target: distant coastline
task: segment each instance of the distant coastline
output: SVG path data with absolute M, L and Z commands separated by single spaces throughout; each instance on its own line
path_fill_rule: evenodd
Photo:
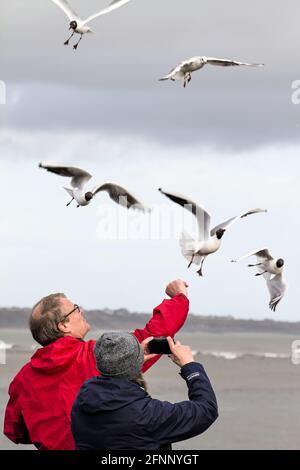
M 242 332 L 300 334 L 300 322 L 292 322 L 278 321 L 270 319 L 259 320 L 245 319 L 239 319 L 229 316 L 201 316 L 190 313 L 186 322 L 182 330 L 184 332 L 210 332 L 208 333 Z M 130 312 L 125 308 L 114 310 L 107 309 L 101 310 L 89 310 L 85 311 L 87 319 L 93 328 L 97 328 L 103 330 L 114 329 L 130 330 L 132 327 L 137 328 L 142 328 L 149 321 L 150 314 Z M 0 308 L 0 328 L 27 328 L 30 309 L 12 307 L 10 308 Z

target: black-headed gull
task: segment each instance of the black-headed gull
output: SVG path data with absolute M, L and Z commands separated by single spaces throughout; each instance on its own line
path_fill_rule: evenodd
M 166 75 L 159 79 L 160 81 L 167 80 L 181 80 L 185 88 L 186 84 L 190 82 L 192 77 L 191 73 L 198 70 L 202 68 L 207 64 L 226 67 L 229 66 L 241 66 L 260 67 L 264 65 L 264 64 L 249 63 L 237 61 L 229 59 L 224 59 L 207 57 L 203 56 L 196 56 L 183 61 L 174 68 Z
M 86 189 L 86 185 L 92 177 L 92 175 L 86 171 L 79 168 L 63 165 L 59 165 L 48 163 L 40 163 L 39 167 L 58 175 L 71 178 L 71 184 L 72 188 L 64 188 L 72 198 L 70 202 L 66 205 L 69 206 L 74 199 L 77 203 L 77 207 L 88 205 L 97 193 L 102 191 L 106 191 L 111 199 L 115 202 L 127 208 L 134 208 L 143 211 L 148 211 L 149 209 L 145 206 L 133 195 L 124 188 L 114 183 L 105 183 L 101 185 L 97 185 L 93 189 L 89 190 Z
M 201 276 L 203 276 L 202 269 L 205 258 L 210 254 L 214 253 L 220 248 L 222 238 L 226 230 L 238 220 L 252 214 L 263 212 L 267 212 L 268 210 L 256 208 L 248 211 L 238 216 L 233 217 L 211 229 L 210 228 L 211 216 L 204 208 L 198 205 L 193 201 L 180 194 L 176 193 L 167 192 L 159 188 L 159 191 L 174 202 L 182 206 L 193 214 L 194 214 L 197 220 L 199 233 L 197 241 L 185 232 L 182 233 L 180 241 L 181 250 L 183 255 L 189 262 L 188 269 L 192 264 L 200 265 L 200 269 L 196 272 Z
M 52 2 L 62 9 L 70 21 L 69 25 L 69 29 L 73 31 L 71 35 L 63 44 L 68 45 L 70 40 L 75 33 L 80 34 L 80 37 L 78 41 L 72 48 L 76 50 L 80 41 L 81 41 L 83 34 L 87 33 L 91 33 L 95 32 L 89 28 L 88 23 L 98 17 L 108 13 L 126 4 L 132 0 L 113 0 L 107 7 L 83 20 L 78 16 L 66 0 L 52 0 Z
M 272 311 L 275 311 L 278 304 L 283 297 L 285 292 L 287 288 L 287 285 L 282 275 L 285 262 L 282 258 L 275 259 L 267 248 L 260 248 L 260 249 L 251 251 L 251 252 L 235 260 L 232 260 L 232 262 L 238 262 L 242 260 L 252 256 L 256 256 L 257 260 L 257 264 L 249 264 L 248 267 L 257 267 L 258 273 L 254 276 L 262 276 L 265 278 L 270 295 L 270 299 L 269 306 Z

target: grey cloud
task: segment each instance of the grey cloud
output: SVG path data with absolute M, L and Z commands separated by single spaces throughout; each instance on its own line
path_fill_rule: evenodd
M 94 22 L 93 27 L 98 34 L 85 37 L 76 53 L 61 45 L 67 33 L 67 20 L 59 9 L 49 1 L 29 0 L 25 3 L 16 0 L 4 5 L 2 34 L 9 46 L 1 51 L 2 73 L 8 87 L 8 99 L 20 90 L 21 98 L 13 105 L 1 110 L 2 123 L 15 128 L 80 129 L 99 129 L 110 134 L 136 134 L 168 144 L 175 141 L 180 145 L 192 141 L 239 150 L 266 143 L 298 141 L 300 135 L 297 125 L 300 108 L 291 103 L 291 82 L 298 78 L 298 67 L 295 59 L 298 53 L 298 15 L 300 7 L 296 0 L 274 2 L 257 0 L 248 5 L 232 0 L 225 3 L 216 0 L 208 2 L 169 0 L 134 0 L 120 10 Z M 209 67 L 193 75 L 193 80 L 185 91 L 179 83 L 159 83 L 157 79 L 180 60 L 196 54 L 230 57 L 243 60 L 267 63 L 264 69 L 221 69 Z M 99 8 L 99 1 L 84 2 L 73 0 L 72 5 L 84 16 Z

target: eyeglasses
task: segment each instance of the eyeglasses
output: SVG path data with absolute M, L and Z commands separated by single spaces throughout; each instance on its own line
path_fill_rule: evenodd
M 76 304 L 74 304 L 74 308 L 68 313 L 58 322 L 56 323 L 60 323 L 64 321 L 65 321 L 66 318 L 70 315 L 77 310 L 79 311 L 77 312 L 81 312 L 81 310 L 80 306 L 79 306 Z

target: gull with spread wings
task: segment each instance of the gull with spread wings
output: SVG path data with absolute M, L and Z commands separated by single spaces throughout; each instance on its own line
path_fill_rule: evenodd
M 257 260 L 256 264 L 249 264 L 248 267 L 257 267 L 258 273 L 255 274 L 255 276 L 263 276 L 266 281 L 267 287 L 269 291 L 270 297 L 269 307 L 273 311 L 275 311 L 278 304 L 283 297 L 287 288 L 287 284 L 283 278 L 284 259 L 280 258 L 276 259 L 272 256 L 268 248 L 260 248 L 249 253 L 235 260 L 232 260 L 232 262 L 238 262 L 252 256 L 256 256 Z
M 40 163 L 39 167 L 58 175 L 71 178 L 71 188 L 64 188 L 72 198 L 70 202 L 66 205 L 69 206 L 74 199 L 77 203 L 77 207 L 88 205 L 97 193 L 103 191 L 107 192 L 110 198 L 115 202 L 127 208 L 127 209 L 134 208 L 144 211 L 149 211 L 148 207 L 144 205 L 132 194 L 124 188 L 114 183 L 106 183 L 95 186 L 92 190 L 87 190 L 86 185 L 92 177 L 92 175 L 86 171 L 79 168 L 63 165 L 59 165 L 48 163 Z
M 70 5 L 67 0 L 52 0 L 66 15 L 69 19 L 69 30 L 72 30 L 72 34 L 63 44 L 68 45 L 70 40 L 76 32 L 80 37 L 78 41 L 72 48 L 76 50 L 82 38 L 83 34 L 90 33 L 94 32 L 88 25 L 92 20 L 98 17 L 106 14 L 124 5 L 131 0 L 113 0 L 107 7 L 83 20 L 75 12 Z
M 175 81 L 176 80 L 181 80 L 184 87 L 191 81 L 192 77 L 192 72 L 196 71 L 203 68 L 207 64 L 218 66 L 226 67 L 231 66 L 237 66 L 260 67 L 264 65 L 264 64 L 249 63 L 237 61 L 229 59 L 224 59 L 207 57 L 203 56 L 196 56 L 184 61 L 183 61 L 174 68 L 166 75 L 158 80 L 160 81 L 167 80 Z
M 234 224 L 235 222 L 252 214 L 263 212 L 267 212 L 268 210 L 256 208 L 248 211 L 238 216 L 233 217 L 211 229 L 210 226 L 211 216 L 202 206 L 198 205 L 193 201 L 178 193 L 165 192 L 159 187 L 159 191 L 174 202 L 180 205 L 193 214 L 197 220 L 199 232 L 197 240 L 193 239 L 190 235 L 185 232 L 182 233 L 180 241 L 181 250 L 183 255 L 189 262 L 188 269 L 193 264 L 200 265 L 200 268 L 197 272 L 199 276 L 203 275 L 202 270 L 204 261 L 207 256 L 215 252 L 220 248 L 222 238 L 226 230 Z

